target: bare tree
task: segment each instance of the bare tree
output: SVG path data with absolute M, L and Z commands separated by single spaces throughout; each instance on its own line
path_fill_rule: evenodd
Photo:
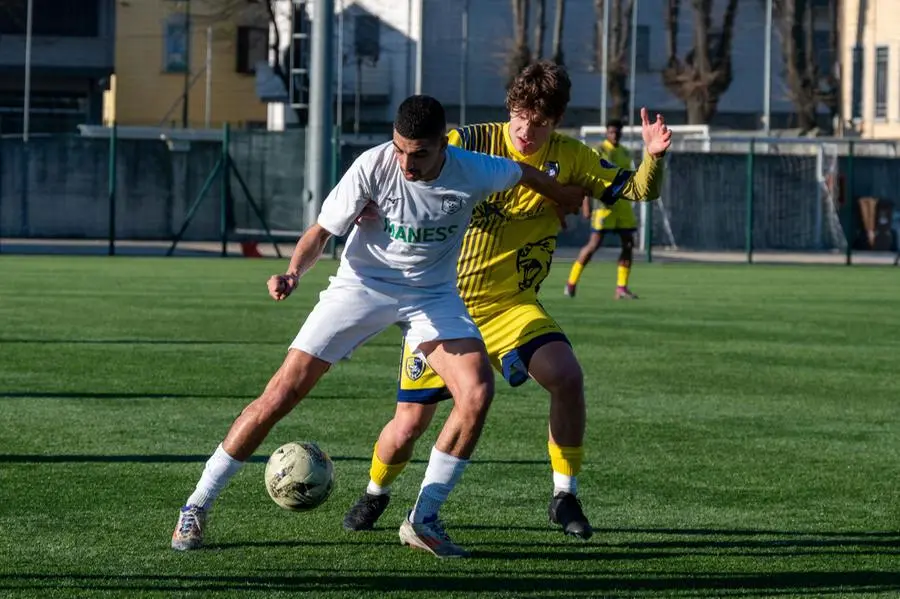
M 716 112 L 718 102 L 732 81 L 731 53 L 733 32 L 738 4 L 738 0 L 727 0 L 721 28 L 712 28 L 712 0 L 690 0 L 693 13 L 693 46 L 682 59 L 678 54 L 678 25 L 682 0 L 668 0 L 666 19 L 668 34 L 667 46 L 668 62 L 663 72 L 663 82 L 671 92 L 685 103 L 689 124 L 708 124 Z
M 514 30 L 512 51 L 508 63 L 508 70 L 507 77 L 509 85 L 515 78 L 531 61 L 531 51 L 528 44 L 528 39 L 530 8 L 530 0 L 512 0 L 513 24 Z
M 837 115 L 839 107 L 840 84 L 834 66 L 834 59 L 838 50 L 838 13 L 837 0 L 828 0 L 829 28 L 829 45 L 833 62 L 828 69 L 820 69 L 816 47 L 814 42 L 816 33 L 812 0 L 775 0 L 774 7 L 776 22 L 780 35 L 785 66 L 786 81 L 791 99 L 794 105 L 801 134 L 805 134 L 817 126 L 817 110 L 820 104 L 826 106 L 831 113 L 832 119 Z
M 564 25 L 565 8 L 566 0 L 556 0 L 556 5 L 552 44 L 552 52 L 551 59 L 555 64 L 564 65 L 564 54 L 562 48 L 562 40 Z
M 616 120 L 625 118 L 632 86 L 629 81 L 630 65 L 631 22 L 634 5 L 634 0 L 594 0 L 597 19 L 597 32 L 595 36 L 595 52 L 598 68 L 602 68 L 604 58 L 603 29 L 604 2 L 610 1 L 609 48 L 609 60 L 607 64 L 607 89 L 611 103 L 609 115 Z

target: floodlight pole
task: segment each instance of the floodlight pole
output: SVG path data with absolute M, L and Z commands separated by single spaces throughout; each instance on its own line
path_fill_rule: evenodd
M 601 124 L 605 125 L 607 121 L 607 100 L 608 74 L 609 32 L 609 26 L 610 4 L 611 0 L 604 0 L 603 5 L 603 26 L 602 41 L 603 55 L 601 67 L 601 104 L 600 108 L 601 120 Z
M 308 202 L 306 212 L 306 223 L 315 223 L 329 187 L 332 173 L 331 165 L 334 155 L 332 146 L 333 108 L 334 30 L 334 0 L 316 0 L 314 7 L 313 24 L 311 45 L 309 113 L 307 132 L 307 178 Z
M 771 63 L 772 41 L 773 0 L 766 0 L 766 7 L 765 39 L 764 52 L 764 113 L 763 122 L 765 135 L 768 137 L 771 129 Z

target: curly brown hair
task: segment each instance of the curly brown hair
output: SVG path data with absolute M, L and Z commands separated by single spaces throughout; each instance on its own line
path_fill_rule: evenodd
M 557 122 L 561 119 L 570 100 L 571 81 L 565 67 L 549 61 L 539 61 L 524 68 L 510 85 L 507 92 L 506 105 L 510 113 L 525 113 L 541 119 Z

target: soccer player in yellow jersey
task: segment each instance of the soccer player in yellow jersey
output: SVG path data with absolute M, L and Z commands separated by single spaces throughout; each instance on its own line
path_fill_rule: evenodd
M 591 210 L 591 199 L 586 197 L 583 209 L 584 216 L 591 219 L 592 233 L 587 243 L 582 248 L 571 269 L 565 290 L 565 296 L 575 297 L 577 284 L 585 267 L 602 244 L 606 233 L 616 233 L 620 236 L 621 246 L 617 271 L 616 299 L 637 299 L 636 295 L 629 290 L 628 283 L 632 264 L 634 241 L 634 233 L 637 228 L 637 222 L 630 202 L 619 201 L 610 206 L 602 205 Z M 601 156 L 608 162 L 622 169 L 633 169 L 633 162 L 628 149 L 621 145 L 622 123 L 617 120 L 612 120 L 607 123 L 607 137 L 599 148 Z
M 549 508 L 549 520 L 560 525 L 565 533 L 587 539 L 593 531 L 576 496 L 576 478 L 582 463 L 585 422 L 585 402 L 581 368 L 563 331 L 537 300 L 538 291 L 549 271 L 561 223 L 554 206 L 536 193 L 521 190 L 494 194 L 476 208 L 464 239 L 457 270 L 459 292 L 482 334 L 493 365 L 513 387 L 533 379 L 550 393 L 549 455 L 553 473 L 553 493 Z M 508 90 L 506 103 L 511 115 L 508 122 L 471 125 L 451 132 L 449 142 L 467 149 L 518 159 L 554 175 L 561 183 L 578 185 L 610 205 L 620 196 L 634 201 L 657 198 L 662 176 L 662 156 L 669 146 L 671 137 L 660 115 L 652 125 L 643 109 L 643 135 L 647 154 L 636 173 L 606 164 L 595 151 L 576 140 L 555 132 L 569 101 L 571 84 L 564 67 L 543 61 L 525 68 Z M 370 530 L 388 505 L 389 488 L 412 456 L 414 443 L 430 423 L 439 401 L 450 398 L 450 390 L 429 366 L 404 344 L 395 416 L 383 429 L 374 448 L 367 491 L 345 516 L 344 527 L 349 530 Z M 422 486 L 421 497 L 440 497 L 444 489 L 430 481 L 439 480 L 441 464 L 431 459 Z

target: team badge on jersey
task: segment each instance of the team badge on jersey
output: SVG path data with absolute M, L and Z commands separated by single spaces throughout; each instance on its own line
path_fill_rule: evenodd
M 425 363 L 423 359 L 417 356 L 412 356 L 407 358 L 405 366 L 407 377 L 412 381 L 418 380 L 423 374 L 425 370 Z
M 554 161 L 545 162 L 544 169 L 548 176 L 556 178 L 559 174 L 560 170 L 560 166 L 558 162 Z
M 442 197 L 442 211 L 448 214 L 453 214 L 459 211 L 462 207 L 462 200 L 459 196 L 446 195 Z

